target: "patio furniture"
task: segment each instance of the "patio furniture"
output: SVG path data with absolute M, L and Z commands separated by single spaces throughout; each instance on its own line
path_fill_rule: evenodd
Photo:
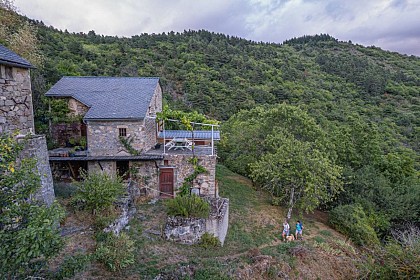
M 185 138 L 173 138 L 172 140 L 165 144 L 165 147 L 169 150 L 173 149 L 174 150 L 180 149 L 183 150 L 185 149 L 192 150 L 192 146 L 193 146 L 192 142 Z

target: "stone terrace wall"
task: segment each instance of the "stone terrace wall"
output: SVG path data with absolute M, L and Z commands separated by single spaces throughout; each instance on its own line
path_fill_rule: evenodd
M 28 139 L 26 143 L 25 147 L 20 156 L 22 158 L 35 158 L 37 161 L 36 167 L 41 179 L 41 189 L 37 193 L 36 198 L 48 205 L 52 204 L 55 198 L 52 175 L 50 168 L 47 148 L 45 136 L 41 135 L 35 135 Z
M 34 126 L 31 91 L 31 84 L 29 70 L 25 69 L 0 65 L 0 133 L 11 133 L 17 130 L 22 134 L 27 134 L 31 131 L 34 132 Z
M 216 173 L 216 156 L 205 155 L 197 156 L 199 164 L 205 167 L 208 172 L 204 174 L 200 174 L 193 183 L 194 187 L 200 190 L 200 195 L 215 197 L 218 197 L 218 191 L 216 187 L 216 181 L 215 177 Z M 190 176 L 194 170 L 192 164 L 188 162 L 192 157 L 191 155 L 173 154 L 168 154 L 163 158 L 168 161 L 168 165 L 175 167 L 175 179 L 174 188 L 175 190 L 179 189 L 182 185 L 186 177 Z

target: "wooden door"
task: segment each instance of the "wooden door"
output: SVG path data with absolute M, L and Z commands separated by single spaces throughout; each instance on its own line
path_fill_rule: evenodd
M 160 191 L 160 196 L 163 197 L 173 198 L 174 184 L 174 169 L 172 168 L 162 168 L 164 169 L 160 169 L 159 181 Z

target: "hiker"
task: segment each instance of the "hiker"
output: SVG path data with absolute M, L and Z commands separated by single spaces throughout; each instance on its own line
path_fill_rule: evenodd
M 295 234 L 296 238 L 297 241 L 299 237 L 297 236 L 300 235 L 300 239 L 303 239 L 302 235 L 303 227 L 304 229 L 302 222 L 298 220 L 296 224 L 296 230 Z
M 283 224 L 283 230 L 282 235 L 283 241 L 286 241 L 286 237 L 289 236 L 290 229 L 290 225 L 288 223 L 286 219 Z

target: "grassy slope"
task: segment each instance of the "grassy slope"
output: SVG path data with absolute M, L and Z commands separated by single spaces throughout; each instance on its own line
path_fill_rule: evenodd
M 292 279 L 339 279 L 354 278 L 356 271 L 354 260 L 357 255 L 351 245 L 345 242 L 343 237 L 319 221 L 319 215 L 302 216 L 305 226 L 305 240 L 301 242 L 283 243 L 279 239 L 284 210 L 278 207 L 270 205 L 270 197 L 266 193 L 254 190 L 249 180 L 232 172 L 223 166 L 219 165 L 217 171 L 217 177 L 220 188 L 220 195 L 230 199 L 230 218 L 228 234 L 223 248 L 205 249 L 198 246 L 190 246 L 175 244 L 161 239 L 149 231 L 161 231 L 164 225 L 166 217 L 164 207 L 161 202 L 151 205 L 146 202 L 140 202 L 137 217 L 131 221 L 130 235 L 136 242 L 136 263 L 126 271 L 113 275 L 105 271 L 102 266 L 95 264 L 87 271 L 77 277 L 93 279 L 107 278 L 142 279 L 152 279 L 161 273 L 167 279 L 281 279 L 287 276 Z

